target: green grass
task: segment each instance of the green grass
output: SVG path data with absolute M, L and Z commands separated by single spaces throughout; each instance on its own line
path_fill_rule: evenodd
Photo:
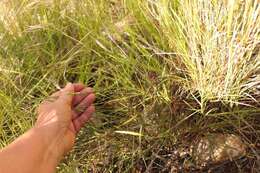
M 95 172 L 131 172 L 140 167 L 147 167 L 148 172 L 152 165 L 160 168 L 160 163 L 164 168 L 167 160 L 160 151 L 171 152 L 184 145 L 190 139 L 215 132 L 238 134 L 249 147 L 247 158 L 256 164 L 250 168 L 254 171 L 259 170 L 259 138 L 260 92 L 260 7 L 257 0 L 241 1 L 223 1 L 153 0 L 128 0 L 51 0 L 47 1 L 35 0 L 6 1 L 2 0 L 0 5 L 0 142 L 2 148 L 33 125 L 35 118 L 35 110 L 39 103 L 51 93 L 69 82 L 82 82 L 93 87 L 97 95 L 96 114 L 92 120 L 79 134 L 75 148 L 59 167 L 59 172 L 75 172 L 91 170 Z

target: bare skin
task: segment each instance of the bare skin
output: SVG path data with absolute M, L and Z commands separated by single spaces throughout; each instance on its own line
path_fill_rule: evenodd
M 39 107 L 37 112 L 38 116 L 35 126 L 8 146 L 0 151 L 0 173 L 54 173 L 58 164 L 66 153 L 67 154 L 72 148 L 75 142 L 76 135 L 79 131 L 90 118 L 95 111 L 93 104 L 95 97 L 91 88 L 88 88 L 81 84 L 68 84 L 65 88 L 55 93 L 49 98 L 44 101 Z

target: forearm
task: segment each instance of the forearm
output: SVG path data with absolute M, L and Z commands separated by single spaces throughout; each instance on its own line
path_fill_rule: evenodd
M 76 134 L 80 129 L 89 119 L 95 110 L 94 106 L 91 104 L 95 101 L 95 97 L 90 88 L 85 88 L 85 86 L 81 84 L 68 84 L 65 88 L 53 94 L 51 97 L 58 99 L 51 101 L 48 99 L 41 104 L 37 110 L 38 116 L 35 126 L 8 146 L 2 150 L 0 150 L 0 173 L 54 173 L 59 162 L 65 154 L 71 150 L 75 142 Z M 85 111 L 77 111 L 78 107 Z
M 36 173 L 34 172 L 41 173 L 54 173 L 57 165 L 61 158 L 51 149 L 52 144 L 48 144 L 47 141 L 44 141 L 44 133 L 37 129 L 31 129 L 8 146 L 0 151 L 0 173 Z

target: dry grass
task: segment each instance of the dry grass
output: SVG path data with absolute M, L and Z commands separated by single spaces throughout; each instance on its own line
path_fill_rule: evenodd
M 230 133 L 239 136 L 248 149 L 246 155 L 235 162 L 228 162 L 236 172 L 259 171 L 259 133 L 260 95 L 260 10 L 259 1 L 255 0 L 242 1 L 164 0 L 125 1 L 121 0 L 55 0 L 51 1 L 35 0 L 1 1 L 0 10 L 0 124 L 0 146 L 4 147 L 16 137 L 32 126 L 35 118 L 34 111 L 40 101 L 67 82 L 76 82 L 80 81 L 93 87 L 97 95 L 97 112 L 95 117 L 80 133 L 74 150 L 59 167 L 59 172 L 133 172 L 139 170 L 166 172 L 175 169 L 189 171 L 202 169 L 192 160 L 197 156 L 181 157 L 182 149 L 189 146 L 191 141 L 195 141 L 212 133 Z M 232 168 L 222 162 L 221 169 Z

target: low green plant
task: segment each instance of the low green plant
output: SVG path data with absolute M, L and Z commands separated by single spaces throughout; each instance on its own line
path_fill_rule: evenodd
M 230 133 L 239 135 L 250 149 L 247 155 L 254 163 L 259 155 L 259 151 L 256 146 L 259 142 L 259 122 L 257 118 L 260 112 L 259 106 L 260 56 L 259 52 L 260 44 L 260 7 L 257 0 L 242 1 L 164 0 L 139 0 L 135 1 L 119 0 L 20 0 L 18 1 L 1 1 L 0 8 L 0 125 L 0 147 L 5 146 L 33 125 L 35 118 L 35 110 L 41 101 L 68 82 L 81 82 L 94 88 L 97 95 L 96 107 L 97 111 L 93 119 L 79 134 L 77 144 L 72 152 L 59 166 L 59 172 L 127 172 L 138 170 L 162 170 L 167 167 L 167 157 L 163 153 L 172 153 L 185 145 L 188 141 L 209 133 Z M 251 170 L 260 169 L 252 165 Z

